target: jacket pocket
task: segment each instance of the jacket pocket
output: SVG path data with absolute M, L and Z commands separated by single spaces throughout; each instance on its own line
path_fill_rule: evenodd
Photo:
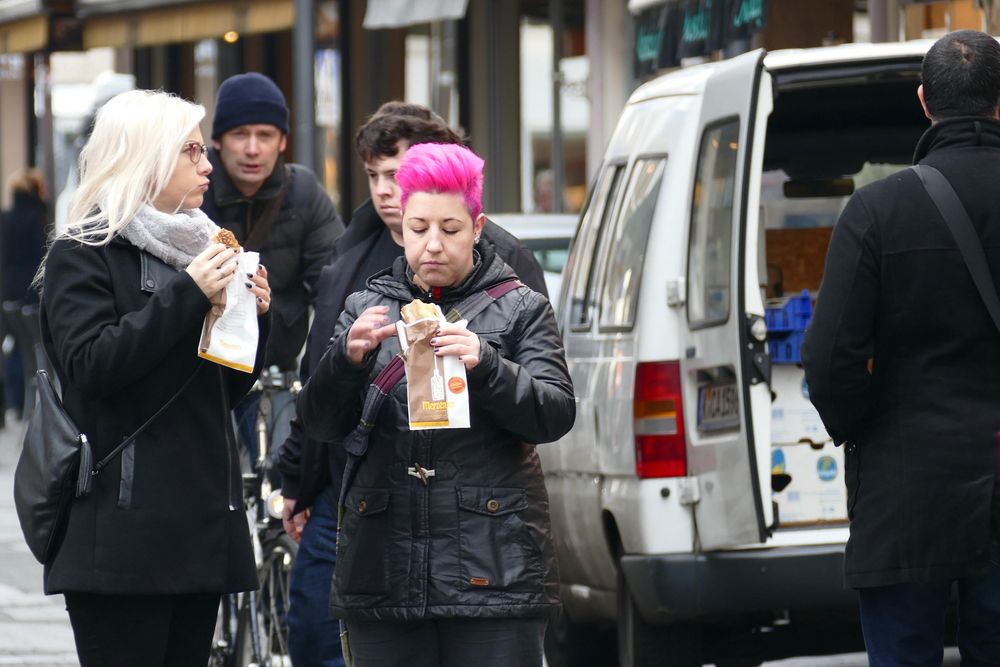
M 124 448 L 120 454 L 120 467 L 121 471 L 117 507 L 121 509 L 131 509 L 133 502 L 135 467 L 135 441 L 134 441 Z
M 860 468 L 860 460 L 859 447 L 854 443 L 847 443 L 845 453 L 845 477 L 847 489 L 847 508 L 849 520 L 853 520 L 855 508 L 859 494 L 861 477 Z
M 541 549 L 532 535 L 523 515 L 528 506 L 525 490 L 517 488 L 479 487 L 457 487 L 459 514 L 459 556 L 460 588 L 464 590 L 485 589 L 515 591 L 535 591 L 542 587 Z
M 334 584 L 338 592 L 352 594 L 383 594 L 388 590 L 386 562 L 389 550 L 389 492 L 383 489 L 357 487 L 350 490 L 345 499 L 345 508 L 338 538 L 337 552 L 337 562 L 334 572 Z

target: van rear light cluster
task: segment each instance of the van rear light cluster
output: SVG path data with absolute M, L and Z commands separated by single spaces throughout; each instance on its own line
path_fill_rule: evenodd
M 634 421 L 636 474 L 641 478 L 678 477 L 687 476 L 687 465 L 682 404 L 682 389 L 680 365 L 678 361 L 641 363 L 637 365 L 634 395 Z

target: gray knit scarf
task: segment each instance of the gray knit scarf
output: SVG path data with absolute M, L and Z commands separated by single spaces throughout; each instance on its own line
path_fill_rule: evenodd
M 178 270 L 184 270 L 195 257 L 209 245 L 211 239 L 220 228 L 199 209 L 184 209 L 172 214 L 164 213 L 147 204 L 140 209 L 136 215 L 122 230 L 121 236 L 140 249 L 148 252 Z

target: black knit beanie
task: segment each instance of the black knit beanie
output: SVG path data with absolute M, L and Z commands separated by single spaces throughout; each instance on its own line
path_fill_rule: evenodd
M 281 91 L 271 79 L 259 73 L 252 72 L 232 76 L 224 81 L 218 90 L 213 123 L 212 138 L 216 139 L 232 128 L 250 124 L 271 124 L 286 134 L 290 131 L 288 125 L 289 114 L 284 97 Z

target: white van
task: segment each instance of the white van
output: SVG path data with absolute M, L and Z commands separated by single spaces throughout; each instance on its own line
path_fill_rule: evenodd
M 853 190 L 908 166 L 917 141 L 928 126 L 916 97 L 922 58 L 931 41 L 879 45 L 863 44 L 769 53 L 756 52 L 663 75 L 637 89 L 624 109 L 593 185 L 565 270 L 559 317 L 578 402 L 576 425 L 558 444 L 538 448 L 546 476 L 563 590 L 564 616 L 549 632 L 549 665 L 613 665 L 615 633 L 600 630 L 616 624 L 620 665 L 756 664 L 767 658 L 860 649 L 855 594 L 842 586 L 842 564 L 848 517 L 842 452 L 830 440 L 809 401 L 797 349 L 820 282 L 832 227 Z

